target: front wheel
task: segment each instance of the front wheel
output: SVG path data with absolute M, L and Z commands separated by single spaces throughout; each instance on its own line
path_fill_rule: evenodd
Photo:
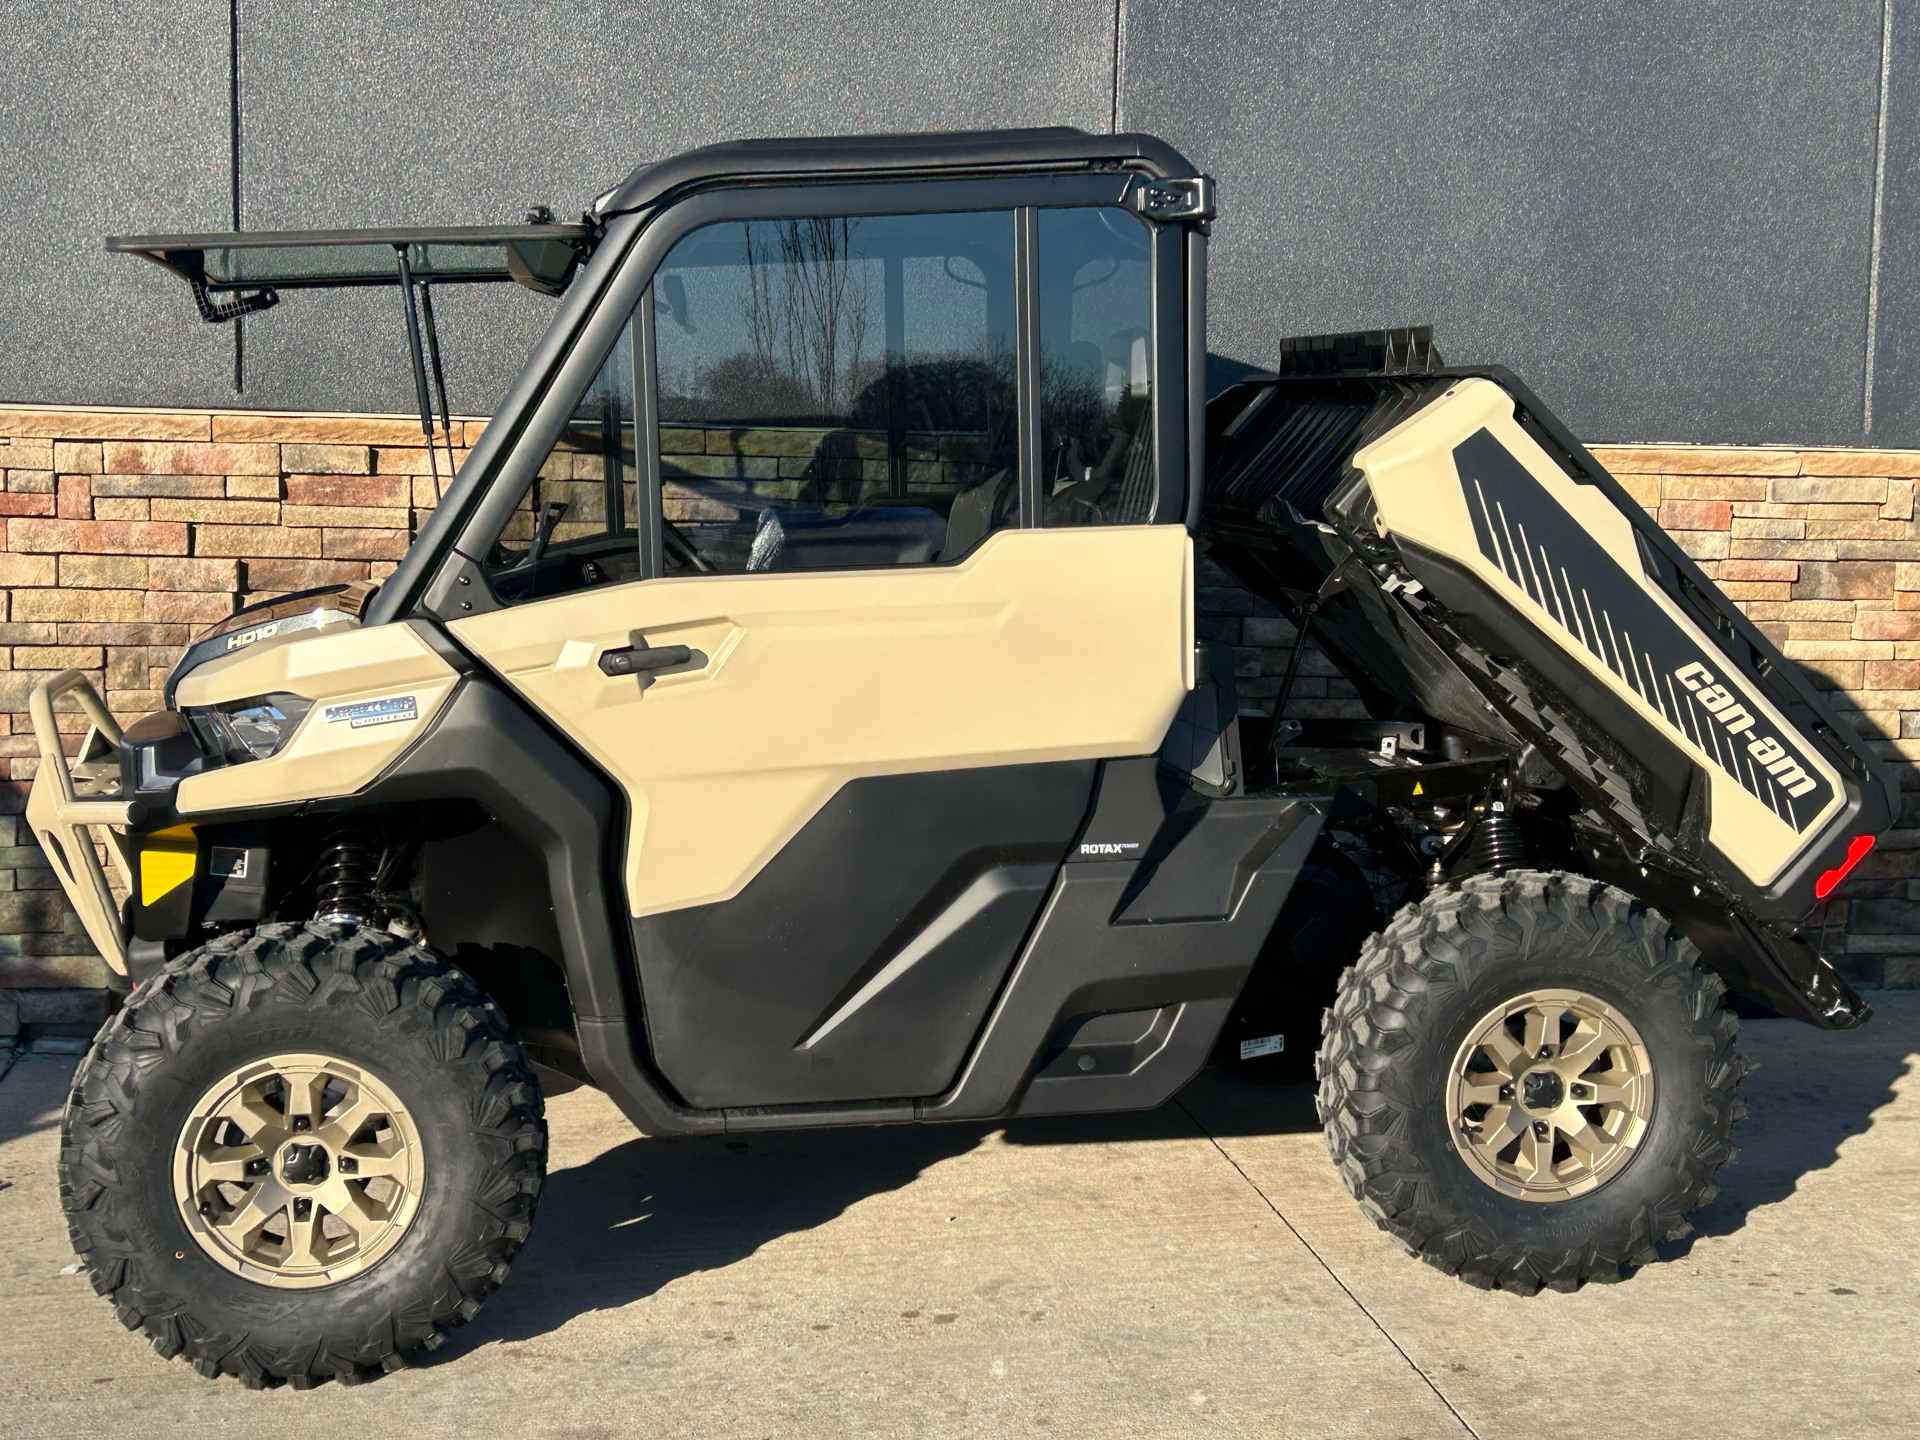
M 1736 1087 L 1747 1066 L 1734 1049 L 1738 1023 L 1723 1003 L 1723 982 L 1699 968 L 1696 948 L 1627 893 L 1580 876 L 1516 871 L 1470 879 L 1403 910 L 1343 978 L 1319 1058 L 1319 1114 L 1341 1178 L 1372 1220 L 1413 1254 L 1471 1283 L 1528 1294 L 1617 1278 L 1656 1257 L 1656 1243 L 1688 1234 L 1686 1213 L 1715 1196 L 1714 1173 L 1734 1157 L 1730 1128 L 1745 1111 Z
M 527 1234 L 544 1174 L 546 1135 L 538 1083 L 503 1014 L 466 976 L 429 951 L 384 932 L 319 924 L 274 924 L 214 941 L 144 983 L 97 1039 L 79 1071 L 62 1123 L 61 1192 L 74 1248 L 127 1327 L 142 1329 L 162 1356 L 181 1355 L 204 1375 L 234 1374 L 251 1386 L 356 1379 L 404 1365 L 409 1351 L 435 1347 L 499 1285 Z

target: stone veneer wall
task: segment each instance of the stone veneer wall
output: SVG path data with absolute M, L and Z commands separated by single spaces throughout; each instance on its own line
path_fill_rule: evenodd
M 23 1027 L 58 1033 L 96 1024 L 107 974 L 71 915 L 42 855 L 17 821 L 36 762 L 26 711 L 28 691 L 47 675 L 73 667 L 92 673 L 115 713 L 130 719 L 158 707 L 161 680 L 190 636 L 243 604 L 308 586 L 384 576 L 439 497 L 418 421 L 399 417 L 0 407 L 0 599 L 0 1040 Z M 1900 824 L 1848 884 L 1849 900 L 1834 907 L 1827 950 L 1862 985 L 1920 987 L 1920 809 L 1911 800 L 1920 783 L 1920 543 L 1913 510 L 1920 452 L 1632 446 L 1597 449 L 1598 457 L 1749 615 L 1834 694 L 1835 704 L 1898 766 L 1909 804 Z M 1243 703 L 1272 702 L 1292 628 L 1211 565 L 1202 572 L 1202 636 L 1235 644 Z M 1359 714 L 1353 691 L 1320 655 L 1307 659 L 1290 714 Z M 452 437 L 456 462 L 486 422 L 457 419 Z M 85 724 L 74 711 L 60 721 L 75 746 Z M 437 457 L 441 486 L 448 476 L 444 449 Z
M 394 417 L 0 407 L 0 525 L 0 592 L 7 608 L 0 616 L 0 1045 L 13 1033 L 89 1034 L 104 1013 L 108 975 L 19 817 L 38 760 L 25 707 L 32 686 L 66 668 L 88 671 L 116 715 L 128 720 L 159 707 L 163 678 L 191 636 L 245 604 L 302 588 L 389 574 L 438 496 L 419 420 Z M 486 422 L 455 420 L 452 438 L 456 462 Z M 69 748 L 76 748 L 86 723 L 69 705 L 59 717 Z M 443 437 L 435 462 L 444 488 L 449 466 Z

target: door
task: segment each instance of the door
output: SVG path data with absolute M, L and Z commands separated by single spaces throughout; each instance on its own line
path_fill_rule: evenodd
M 1082 823 L 1098 759 L 1156 752 L 1191 679 L 1193 557 L 1182 525 L 1156 524 L 1154 234 L 1118 206 L 906 214 L 828 214 L 814 211 L 693 227 L 661 259 L 639 310 L 489 553 L 486 579 L 501 607 L 454 622 L 455 634 L 606 770 L 630 803 L 622 870 L 654 1060 L 689 1104 L 717 1107 L 922 1096 L 947 1087 Z

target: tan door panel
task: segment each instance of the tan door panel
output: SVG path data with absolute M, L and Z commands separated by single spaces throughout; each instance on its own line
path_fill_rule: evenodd
M 1192 680 L 1192 549 L 1183 527 L 1144 526 L 999 532 L 957 566 L 665 578 L 554 598 L 454 622 L 452 630 L 626 787 L 633 812 L 626 875 L 631 912 L 639 915 L 732 898 L 844 783 L 860 776 L 1153 753 Z M 684 644 L 704 655 L 706 664 L 641 680 L 603 675 L 597 661 L 638 629 L 650 646 Z
M 1756 685 L 1741 680 L 1698 623 L 1646 574 L 1631 523 L 1598 487 L 1571 479 L 1518 423 L 1513 398 L 1492 381 L 1474 378 L 1461 383 L 1353 457 L 1371 487 L 1382 531 L 1459 562 L 1579 661 L 1596 682 L 1614 692 L 1702 766 L 1711 787 L 1709 842 L 1756 884 L 1768 885 L 1815 837 L 1844 802 L 1839 775 Z M 1455 453 L 1481 431 L 1489 435 L 1576 527 L 1606 555 L 1605 574 L 1571 579 L 1541 538 L 1556 518 L 1536 505 L 1509 514 L 1463 474 Z M 1666 664 L 1653 661 L 1653 636 L 1617 629 L 1610 612 L 1625 613 L 1630 602 L 1668 644 Z M 1476 502 L 1488 541 L 1476 534 Z

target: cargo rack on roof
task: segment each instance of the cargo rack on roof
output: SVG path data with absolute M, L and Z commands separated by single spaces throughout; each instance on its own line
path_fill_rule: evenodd
M 538 210 L 522 225 L 454 227 L 385 227 L 297 231 L 271 231 L 106 237 L 107 252 L 141 255 L 188 280 L 203 318 L 215 324 L 273 305 L 279 289 L 356 287 L 404 284 L 409 276 L 418 284 L 514 281 L 551 296 L 562 292 L 597 236 L 587 224 L 559 224 Z M 214 301 L 214 292 L 235 294 L 235 300 Z
M 186 279 L 202 320 L 218 325 L 275 306 L 281 290 L 399 286 L 404 296 L 406 331 L 419 411 L 431 458 L 434 426 L 429 367 L 444 427 L 449 467 L 453 467 L 451 420 L 432 302 L 434 285 L 512 281 L 548 296 L 563 293 L 600 234 L 593 223 L 558 223 L 546 207 L 536 207 L 521 225 L 450 227 L 384 227 L 298 231 L 227 232 L 173 235 L 108 236 L 106 251 L 141 256 Z

